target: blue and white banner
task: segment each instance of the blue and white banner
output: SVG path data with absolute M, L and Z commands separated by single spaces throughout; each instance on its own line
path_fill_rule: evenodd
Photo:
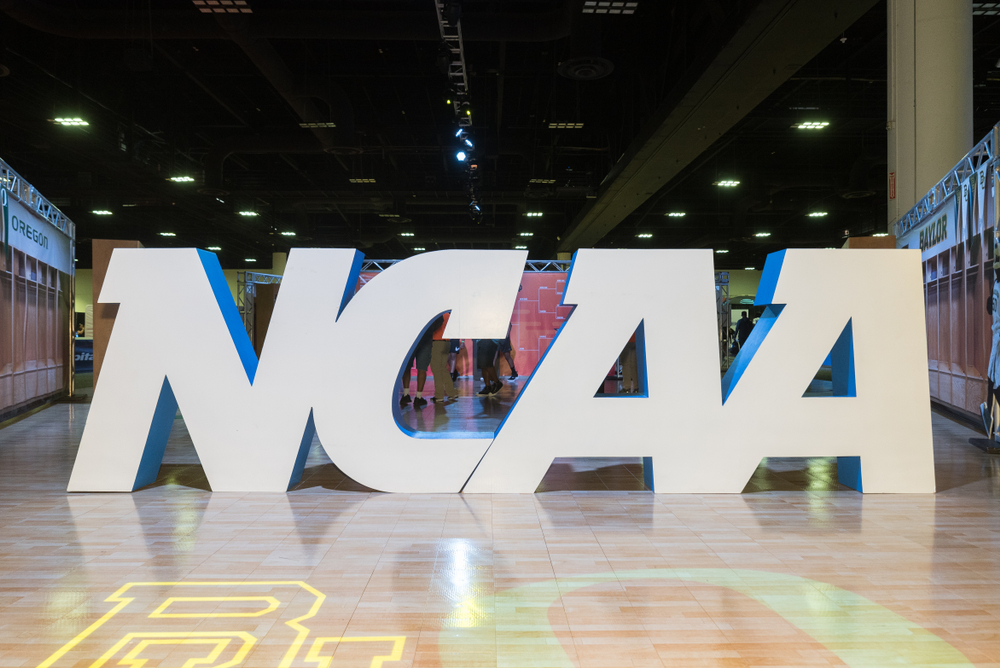
M 56 227 L 21 203 L 5 189 L 0 188 L 0 202 L 3 220 L 1 241 L 7 253 L 6 247 L 11 246 L 67 274 L 73 274 L 73 260 L 70 239 Z
M 963 236 L 963 230 L 958 215 L 955 194 L 952 194 L 920 225 L 912 229 L 897 240 L 897 248 L 920 248 L 922 260 L 926 260 L 957 244 Z M 967 191 L 967 185 L 957 192 Z
M 75 373 L 85 373 L 93 371 L 93 339 L 88 339 L 76 338 L 74 342 L 75 353 L 74 357 Z

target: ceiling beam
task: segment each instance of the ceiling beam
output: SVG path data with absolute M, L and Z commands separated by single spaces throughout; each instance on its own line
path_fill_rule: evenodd
M 557 251 L 566 252 L 594 245 L 679 173 L 859 18 L 876 4 L 877 0 L 762 0 L 678 103 L 668 102 L 671 108 L 661 110 L 649 129 L 637 138 L 609 175 L 596 200 L 581 212 L 563 235 Z

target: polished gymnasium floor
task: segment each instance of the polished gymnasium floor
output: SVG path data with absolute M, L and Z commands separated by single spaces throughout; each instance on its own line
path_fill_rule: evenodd
M 765 460 L 742 495 L 659 496 L 644 490 L 637 460 L 556 460 L 536 495 L 402 495 L 373 493 L 344 477 L 316 447 L 301 485 L 287 494 L 212 494 L 179 417 L 158 482 L 133 494 L 68 494 L 64 492 L 88 406 L 60 404 L 0 428 L 0 667 L 133 668 L 492 666 L 865 666 L 1000 666 L 1000 458 L 976 448 L 977 433 L 935 414 L 937 495 L 864 496 L 837 485 L 834 459 Z M 445 418 L 488 426 L 512 402 L 515 387 L 494 399 L 465 396 L 454 405 L 405 410 L 402 418 L 431 428 Z

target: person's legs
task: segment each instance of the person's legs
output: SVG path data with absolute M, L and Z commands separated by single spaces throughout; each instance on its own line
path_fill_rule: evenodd
M 622 368 L 622 380 L 623 390 L 630 394 L 638 391 L 636 348 L 635 344 L 630 342 L 625 347 L 621 358 Z
M 426 400 L 422 396 L 424 386 L 426 381 L 427 373 L 427 369 L 431 360 L 431 347 L 430 342 L 418 347 L 415 353 L 417 372 L 417 388 L 416 395 L 413 404 L 416 409 L 426 405 Z
M 503 353 L 504 357 L 508 364 L 511 371 L 510 380 L 513 380 L 517 378 L 518 374 L 516 370 L 515 364 L 512 358 L 511 352 L 512 351 L 508 350 Z
M 411 379 L 411 368 L 413 365 L 415 360 L 412 356 L 406 366 L 401 377 L 402 393 L 400 400 L 400 407 L 404 407 L 412 402 L 409 393 L 409 386 Z

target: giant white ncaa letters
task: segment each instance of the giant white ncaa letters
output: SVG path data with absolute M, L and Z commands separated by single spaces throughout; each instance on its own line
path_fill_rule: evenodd
M 855 487 L 868 492 L 934 492 L 934 478 L 924 316 L 919 250 L 787 250 L 768 257 L 756 303 L 770 305 L 720 384 L 712 250 L 580 250 L 574 259 L 563 302 L 575 308 L 496 433 L 410 433 L 396 420 L 398 378 L 421 332 L 442 312 L 451 312 L 444 338 L 503 338 L 515 303 L 526 253 L 515 251 L 445 251 L 423 254 L 391 266 L 353 294 L 362 255 L 350 249 L 297 249 L 291 252 L 259 362 L 252 350 L 215 256 L 198 250 L 115 249 L 99 301 L 121 304 L 69 485 L 69 491 L 131 491 L 155 480 L 175 413 L 180 408 L 211 487 L 216 491 L 284 491 L 299 480 L 314 432 L 335 464 L 354 480 L 375 489 L 399 492 L 533 492 L 555 457 L 647 457 L 655 492 L 740 492 L 763 456 L 839 456 Z M 640 366 L 645 396 L 593 396 L 616 356 L 640 324 Z M 826 356 L 832 356 L 835 397 L 802 396 Z

